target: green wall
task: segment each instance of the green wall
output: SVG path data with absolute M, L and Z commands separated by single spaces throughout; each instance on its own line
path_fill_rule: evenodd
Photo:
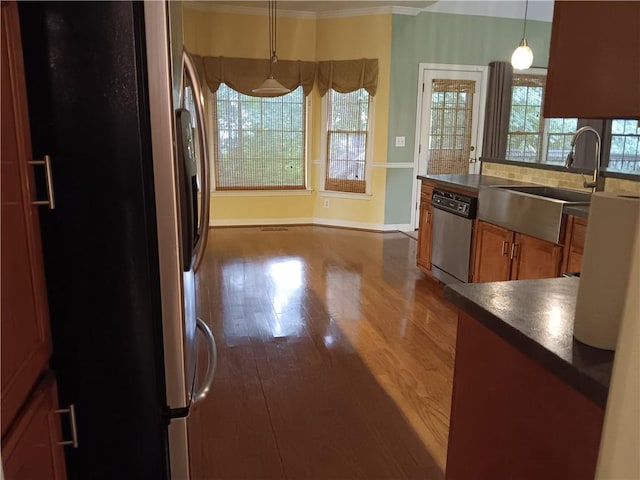
M 418 72 L 420 63 L 432 63 L 474 65 L 487 65 L 492 61 L 509 61 L 513 51 L 521 40 L 523 27 L 523 20 L 490 17 L 423 12 L 416 16 L 393 15 L 392 26 L 391 75 L 387 162 L 414 162 Z M 410 224 L 412 204 L 411 193 L 414 178 L 412 168 L 387 169 L 388 175 L 392 172 L 392 182 L 388 179 L 386 189 L 385 224 Z M 547 68 L 551 22 L 527 21 L 527 39 L 534 53 L 534 67 Z M 406 148 L 395 147 L 395 136 L 406 136 Z

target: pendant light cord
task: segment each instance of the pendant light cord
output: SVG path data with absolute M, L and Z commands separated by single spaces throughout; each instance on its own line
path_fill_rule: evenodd
M 276 0 L 269 0 L 269 37 L 270 59 L 270 63 L 271 65 L 277 62 L 276 47 L 277 30 L 276 17 L 277 14 L 276 9 Z
M 525 5 L 524 23 L 523 38 L 526 38 L 526 26 L 527 20 L 528 4 L 528 0 L 526 0 Z

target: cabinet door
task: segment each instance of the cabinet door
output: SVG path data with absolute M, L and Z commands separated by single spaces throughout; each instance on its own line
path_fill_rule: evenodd
M 562 257 L 562 246 L 531 237 L 523 234 L 516 233 L 513 252 L 513 262 L 511 276 L 512 280 L 551 278 L 560 276 L 560 264 Z
M 545 95 L 544 117 L 619 118 L 638 118 L 640 114 L 640 43 L 638 37 L 640 23 L 640 1 L 555 1 L 554 9 Z
M 581 270 L 582 260 L 586 235 L 586 229 L 587 223 L 585 219 L 574 217 L 572 224 L 572 230 L 569 244 L 566 271 L 569 272 L 580 272 Z
M 2 455 L 5 480 L 18 480 L 45 479 L 62 480 L 66 478 L 63 448 L 60 444 L 60 419 L 56 411 L 58 403 L 56 385 L 52 374 L 48 374 L 43 378 L 7 434 L 3 439 Z
M 473 283 L 508 280 L 510 276 L 510 257 L 511 245 L 513 238 L 513 232 L 507 229 L 484 222 L 478 220 L 477 227 L 474 256 Z
M 433 209 L 430 202 L 425 202 L 421 204 L 420 213 L 420 222 L 418 236 L 418 254 L 417 261 L 418 265 L 429 271 L 431 270 L 431 254 L 432 232 Z
M 17 7 L 15 3 L 3 2 L 1 10 L 2 20 L 1 63 L 1 120 L 2 124 L 1 147 L 1 233 L 1 357 L 1 429 L 3 434 L 23 403 L 42 371 L 46 368 L 51 352 L 49 324 L 37 207 L 32 203 L 35 198 L 35 192 L 32 168 L 28 163 L 31 159 L 31 149 Z

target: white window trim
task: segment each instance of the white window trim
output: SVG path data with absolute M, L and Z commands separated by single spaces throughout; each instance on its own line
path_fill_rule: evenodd
M 363 198 L 367 199 L 372 196 L 371 190 L 373 163 L 373 151 L 375 124 L 375 96 L 369 95 L 369 100 L 368 123 L 366 153 L 365 168 L 365 193 L 360 193 L 342 192 L 330 190 L 325 190 L 325 180 L 328 157 L 327 151 L 328 143 L 328 129 L 329 125 L 328 110 L 328 96 L 329 92 L 322 97 L 321 130 L 321 156 L 319 174 L 317 182 L 317 189 L 320 195 L 323 196 L 338 198 L 348 198 L 352 199 Z

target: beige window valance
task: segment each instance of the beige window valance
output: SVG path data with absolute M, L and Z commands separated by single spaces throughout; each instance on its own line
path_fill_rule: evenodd
M 320 96 L 324 96 L 330 87 L 339 93 L 348 93 L 362 88 L 366 89 L 370 95 L 374 96 L 376 92 L 378 80 L 378 59 L 363 59 L 354 60 L 334 60 L 318 62 L 318 72 L 317 79 Z
M 255 59 L 224 57 L 202 57 L 193 55 L 194 62 L 203 82 L 208 86 L 211 92 L 215 92 L 221 83 L 225 83 L 230 87 L 243 94 L 254 96 L 264 96 L 251 92 L 266 79 L 269 73 L 269 61 L 265 59 Z M 273 75 L 282 85 L 292 90 L 302 85 L 305 97 L 311 92 L 315 79 L 317 63 L 308 61 L 286 60 L 280 60 L 273 66 Z

